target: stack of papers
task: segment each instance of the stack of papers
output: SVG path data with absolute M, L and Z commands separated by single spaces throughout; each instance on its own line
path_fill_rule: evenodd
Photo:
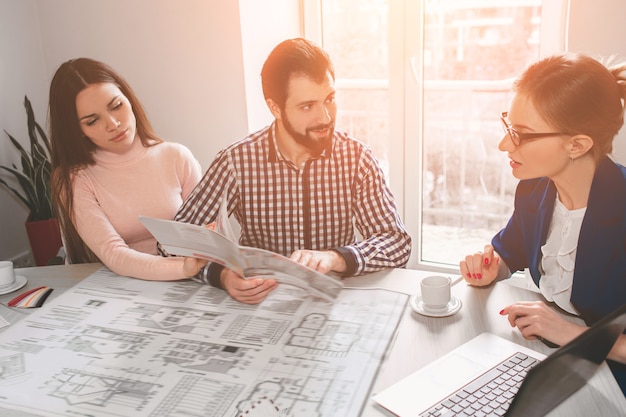
M 226 266 L 245 278 L 272 278 L 281 283 L 292 285 L 306 290 L 315 296 L 328 300 L 335 300 L 344 285 L 339 279 L 326 275 L 304 266 L 282 255 L 262 249 L 238 245 L 226 236 L 222 234 L 203 226 L 142 216 L 140 220 L 166 251 L 170 254 L 204 259 Z

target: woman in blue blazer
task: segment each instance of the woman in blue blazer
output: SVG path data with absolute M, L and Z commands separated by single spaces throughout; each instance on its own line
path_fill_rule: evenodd
M 469 255 L 460 262 L 460 270 L 468 283 L 480 286 L 511 276 L 511 272 L 525 269 L 547 301 L 572 314 L 579 315 L 588 326 L 626 303 L 626 168 L 612 161 L 608 156 L 612 151 L 612 141 L 624 123 L 624 102 L 626 98 L 626 63 L 609 67 L 586 55 L 567 53 L 546 58 L 530 66 L 514 84 L 515 93 L 509 111 L 502 114 L 501 119 L 506 133 L 498 148 L 509 155 L 513 175 L 520 180 L 515 195 L 514 212 L 508 223 L 482 251 Z M 504 308 L 501 313 L 529 339 L 541 337 L 559 345 L 567 343 L 587 329 L 566 321 L 544 302 L 520 302 Z M 609 354 L 609 364 L 622 390 L 626 393 L 626 335 L 622 335 Z

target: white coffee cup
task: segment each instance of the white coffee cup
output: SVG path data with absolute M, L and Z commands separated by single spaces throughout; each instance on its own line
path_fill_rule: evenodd
M 8 288 L 15 284 L 15 276 L 13 267 L 13 263 L 10 261 L 0 261 L 0 290 Z
M 443 309 L 448 305 L 451 299 L 451 278 L 443 276 L 429 276 L 422 279 L 420 283 L 422 305 L 429 309 Z

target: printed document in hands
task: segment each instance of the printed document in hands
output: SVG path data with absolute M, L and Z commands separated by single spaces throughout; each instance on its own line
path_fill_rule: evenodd
M 227 217 L 225 221 L 221 212 L 215 225 L 216 231 L 204 226 L 140 216 L 139 219 L 167 252 L 176 255 L 200 258 L 221 264 L 231 269 L 244 278 L 260 277 L 265 278 L 274 278 L 280 283 L 289 284 L 306 289 L 315 296 L 331 301 L 337 297 L 343 285 L 339 279 L 321 273 L 297 263 L 282 255 L 263 249 L 237 245 L 232 239 L 232 232 L 229 228 Z M 231 239 L 227 238 L 223 233 L 231 234 Z

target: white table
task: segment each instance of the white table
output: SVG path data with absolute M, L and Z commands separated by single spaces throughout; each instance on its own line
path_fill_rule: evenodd
M 523 339 L 517 329 L 511 328 L 506 318 L 499 315 L 501 309 L 512 302 L 522 300 L 537 300 L 541 298 L 539 294 L 505 283 L 499 283 L 486 288 L 471 287 L 462 282 L 453 287 L 452 293 L 462 301 L 463 305 L 460 311 L 453 316 L 442 318 L 424 317 L 414 312 L 407 306 L 394 343 L 374 385 L 372 394 L 380 391 L 484 331 L 488 331 L 548 355 L 552 350 L 540 342 Z M 617 416 L 626 414 L 626 401 L 607 366 L 604 365 L 589 384 L 583 388 L 553 411 L 549 416 Z M 55 297 L 101 267 L 100 263 L 80 265 L 54 266 L 19 269 L 15 272 L 28 278 L 27 286 L 13 293 L 0 296 L 0 314 L 11 322 L 19 320 L 29 312 L 6 307 L 7 302 L 22 292 L 40 285 L 46 285 L 54 289 L 51 298 Z M 434 273 L 424 271 L 395 269 L 345 280 L 346 286 L 382 288 L 409 294 L 419 293 L 419 281 L 423 277 Z M 390 414 L 370 400 L 362 416 L 389 416 Z M 580 322 L 576 317 L 567 316 L 568 320 Z
M 553 351 L 541 342 L 536 340 L 525 340 L 517 329 L 510 327 L 507 318 L 499 315 L 502 308 L 516 301 L 527 300 L 541 300 L 540 294 L 503 282 L 485 288 L 471 287 L 463 281 L 452 288 L 452 294 L 460 299 L 463 305 L 460 311 L 453 316 L 441 318 L 433 318 L 422 316 L 414 312 L 408 307 L 400 325 L 396 339 L 375 383 L 371 394 L 379 392 L 465 342 L 483 332 L 487 331 L 548 355 Z M 608 367 L 605 363 L 590 383 L 550 413 L 549 416 L 578 416 L 582 417 L 599 416 L 626 416 L 626 400 Z M 366 276 L 347 279 L 345 285 L 357 287 L 379 287 L 412 294 L 420 293 L 419 282 L 422 277 L 435 274 L 431 272 L 397 269 L 377 273 Z M 362 416 L 387 416 L 392 415 L 370 400 Z M 571 316 L 564 316 L 570 321 L 582 323 L 581 319 Z M 458 277 L 450 275 L 454 280 Z
M 21 275 L 26 277 L 28 281 L 27 285 L 12 293 L 0 295 L 0 315 L 7 320 L 12 323 L 22 318 L 26 315 L 30 313 L 33 309 L 27 309 L 11 308 L 7 307 L 8 302 L 20 294 L 31 289 L 44 285 L 53 288 L 53 292 L 49 295 L 48 300 L 55 298 L 84 278 L 103 266 L 100 264 L 78 264 L 74 265 L 62 265 L 39 267 L 23 268 L 15 269 L 16 275 Z

